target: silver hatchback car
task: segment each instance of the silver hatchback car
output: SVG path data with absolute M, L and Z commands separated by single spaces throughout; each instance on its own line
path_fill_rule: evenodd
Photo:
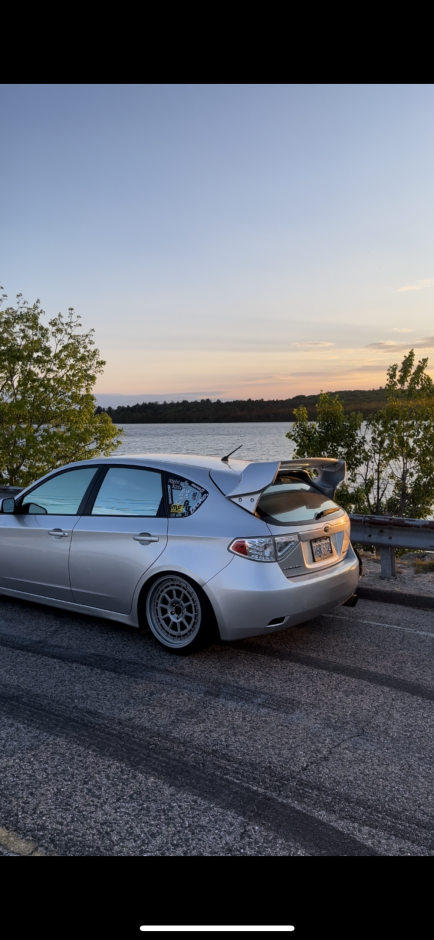
M 228 641 L 274 631 L 301 623 L 352 599 L 359 579 L 359 561 L 350 543 L 350 522 L 347 513 L 333 501 L 336 486 L 345 478 L 345 462 L 319 458 L 277 462 L 250 462 L 237 459 L 186 455 L 145 454 L 82 461 L 55 471 L 23 490 L 0 500 L 0 593 L 111 619 L 136 627 L 148 626 L 159 643 L 169 650 L 186 654 L 219 638 Z

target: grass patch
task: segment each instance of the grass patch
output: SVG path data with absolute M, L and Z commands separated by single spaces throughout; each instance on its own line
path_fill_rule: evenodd
M 419 559 L 415 559 L 413 562 L 414 569 L 416 573 L 421 573 L 419 574 L 428 573 L 431 571 L 434 571 L 434 559 L 429 559 L 425 560 Z

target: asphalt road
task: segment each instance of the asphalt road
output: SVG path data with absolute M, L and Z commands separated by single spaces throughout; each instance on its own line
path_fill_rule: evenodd
M 114 856 L 241 855 L 266 856 L 434 855 L 432 749 L 434 612 L 365 601 L 279 633 L 211 648 L 192 657 L 178 658 L 159 648 L 151 636 L 110 622 L 0 597 L 0 855 Z

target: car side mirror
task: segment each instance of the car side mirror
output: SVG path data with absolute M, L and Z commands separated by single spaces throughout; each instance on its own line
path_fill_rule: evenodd
M 0 500 L 0 512 L 5 513 L 14 513 L 15 509 L 15 499 L 12 497 L 6 497 Z

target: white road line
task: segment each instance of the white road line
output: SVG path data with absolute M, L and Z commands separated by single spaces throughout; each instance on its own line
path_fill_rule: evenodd
M 161 932 L 167 931 L 186 932 L 210 931 L 214 932 L 218 931 L 233 932 L 243 931 L 266 932 L 272 931 L 275 932 L 294 931 L 294 926 L 140 926 L 140 930 L 146 932 L 152 932 L 156 931 Z
M 361 623 L 371 625 L 375 625 L 395 629 L 402 630 L 406 632 L 410 632 L 412 634 L 428 636 L 434 639 L 434 632 L 430 632 L 415 630 L 396 625 L 387 624 L 387 623 L 376 622 L 352 618 L 348 618 L 341 615 L 335 614 L 324 614 L 321 616 L 332 618 L 350 620 L 353 622 Z

